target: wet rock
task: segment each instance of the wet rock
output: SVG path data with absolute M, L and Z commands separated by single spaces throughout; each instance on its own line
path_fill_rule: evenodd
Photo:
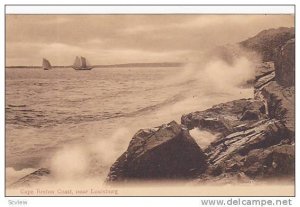
M 270 73 L 264 76 L 263 76 L 256 81 L 254 85 L 254 88 L 257 92 L 257 90 L 261 90 L 262 88 L 263 87 L 268 83 L 274 80 L 275 80 L 275 71 L 274 71 Z
M 263 120 L 252 125 L 248 125 L 248 129 L 244 131 L 236 132 L 229 135 L 213 142 L 211 144 L 205 151 L 207 154 L 209 163 L 216 164 L 222 164 L 226 161 L 231 159 L 235 156 L 245 156 L 250 150 L 256 149 L 265 148 L 279 143 L 285 134 L 285 128 L 279 121 L 273 120 Z M 236 158 L 234 162 L 229 163 L 232 164 L 236 161 L 242 158 Z
M 275 80 L 275 70 L 274 63 L 272 62 L 265 62 L 258 64 L 256 67 L 254 86 L 254 96 L 256 100 L 259 100 L 264 101 L 263 97 L 261 97 L 261 89 L 265 86 L 270 82 Z M 267 104 L 265 103 L 264 103 L 265 105 Z
M 250 110 L 246 110 L 242 115 L 243 116 L 239 119 L 242 121 L 247 120 L 258 120 L 259 118 L 259 113 L 258 111 Z
M 230 184 L 230 185 L 234 184 L 247 183 L 251 183 L 252 181 L 253 180 L 242 172 L 237 172 L 239 173 L 223 173 L 217 176 L 213 176 L 203 175 L 193 181 L 193 184 L 198 185 L 205 185 L 203 184 L 209 185 L 213 184 L 214 185 L 223 185 Z
M 174 120 L 168 124 L 160 126 L 156 129 L 146 130 L 139 130 L 132 139 L 127 150 L 114 164 L 111 168 L 106 181 L 121 181 L 141 179 L 143 180 L 160 179 L 178 179 L 191 178 L 195 172 L 200 173 L 205 171 L 207 167 L 206 156 L 190 135 L 187 129 L 178 124 Z
M 283 176 L 294 175 L 295 165 L 295 149 L 294 145 L 277 145 L 265 149 L 255 150 L 251 151 L 247 157 L 242 168 L 246 175 L 255 178 L 259 177 L 278 176 Z
M 258 118 L 263 117 L 263 114 L 265 114 L 265 105 L 262 101 L 251 99 L 242 99 L 216 105 L 211 108 L 204 111 L 199 112 L 199 111 L 184 115 L 181 118 L 181 123 L 185 125 L 190 129 L 197 127 L 201 130 L 206 130 L 212 133 L 220 133 L 224 136 L 239 130 L 252 122 L 258 119 L 253 119 L 249 113 L 255 113 Z
M 198 120 L 197 128 L 198 127 L 200 129 L 204 129 L 209 131 L 220 132 L 228 132 L 230 127 L 226 124 L 226 120 L 221 118 L 222 117 L 218 117 L 216 118 L 203 118 Z
M 9 186 L 10 188 L 27 187 L 32 186 L 43 181 L 47 180 L 50 175 L 50 170 L 46 168 L 41 168 L 21 178 L 17 181 L 13 183 Z
M 255 82 L 256 82 L 261 78 L 275 71 L 275 69 L 274 62 L 262 62 L 258 64 L 255 69 Z
M 281 121 L 285 126 L 288 129 L 289 133 L 287 136 L 293 139 L 295 131 L 295 92 L 294 81 L 295 73 L 294 68 L 295 64 L 294 59 L 294 38 L 286 42 L 283 46 L 279 48 L 278 56 L 275 62 L 275 66 L 269 62 L 267 63 L 263 63 L 259 65 L 256 74 L 256 81 L 254 87 L 255 95 L 255 99 L 260 100 L 265 104 L 266 112 L 270 118 L 274 118 Z
M 213 133 L 220 133 L 222 134 L 204 150 L 207 156 L 209 165 L 207 172 L 202 176 L 207 177 L 219 177 L 214 179 L 222 179 L 223 174 L 231 175 L 242 172 L 251 177 L 255 177 L 259 168 L 265 170 L 261 164 L 255 162 L 251 165 L 245 167 L 244 163 L 248 158 L 248 154 L 256 150 L 264 150 L 268 149 L 273 150 L 270 147 L 281 144 L 286 143 L 287 138 L 290 136 L 287 128 L 282 120 L 272 116 L 272 118 L 265 113 L 269 113 L 266 108 L 270 103 L 264 100 L 245 99 L 241 99 L 217 105 L 211 108 L 201 112 L 195 112 L 182 116 L 182 124 L 186 124 L 190 128 L 197 127 L 201 129 L 209 130 Z M 203 122 L 203 120 L 212 120 L 227 124 L 220 125 L 214 124 L 207 124 L 207 122 Z M 223 179 L 228 179 L 226 175 Z
M 292 87 L 284 87 L 280 85 L 275 81 L 272 81 L 262 88 L 260 93 L 262 98 L 266 102 L 267 106 L 267 112 L 270 118 L 275 118 L 282 121 L 282 122 L 289 131 L 289 135 L 287 136 L 294 137 L 295 129 L 295 90 L 294 86 Z
M 218 165 L 210 165 L 206 172 L 206 174 L 213 176 L 218 176 L 223 173 L 223 171 L 222 167 L 221 167 Z
M 275 65 L 276 81 L 281 85 L 286 87 L 295 85 L 295 39 L 291 39 L 285 43 L 279 50 L 277 53 L 277 57 L 275 61 Z

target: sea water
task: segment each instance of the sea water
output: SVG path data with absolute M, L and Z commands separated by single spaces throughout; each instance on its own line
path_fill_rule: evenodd
M 167 67 L 163 68 L 95 68 L 89 71 L 77 71 L 67 68 L 57 68 L 45 71 L 41 69 L 28 69 L 6 68 L 5 96 L 6 136 L 6 175 L 7 183 L 14 181 L 35 169 L 42 167 L 52 168 L 61 178 L 80 175 L 105 177 L 111 165 L 126 149 L 132 136 L 141 128 L 155 127 L 174 120 L 179 123 L 182 114 L 198 110 L 203 110 L 219 103 L 237 98 L 249 97 L 253 96 L 253 90 L 248 88 L 228 89 L 224 86 L 216 87 L 216 83 L 212 83 L 204 73 L 194 73 L 183 67 Z

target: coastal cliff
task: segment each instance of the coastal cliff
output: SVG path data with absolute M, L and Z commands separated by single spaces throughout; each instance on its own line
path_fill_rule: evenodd
M 239 44 L 246 49 L 257 52 L 262 58 L 262 62 L 257 65 L 254 83 L 254 98 L 236 100 L 216 105 L 204 111 L 198 111 L 183 115 L 179 124 L 174 121 L 154 129 L 142 129 L 134 135 L 126 152 L 122 154 L 112 166 L 107 177 L 107 182 L 121 182 L 140 179 L 146 180 L 157 179 L 188 179 L 197 182 L 230 180 L 245 181 L 276 177 L 289 177 L 293 179 L 295 166 L 295 97 L 294 76 L 295 68 L 294 57 L 295 51 L 294 28 L 281 28 L 262 31 L 257 35 Z M 197 147 L 194 139 L 188 131 L 195 128 L 215 135 L 216 139 L 205 148 L 201 146 Z

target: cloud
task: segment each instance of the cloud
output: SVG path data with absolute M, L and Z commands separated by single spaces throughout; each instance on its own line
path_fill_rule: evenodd
M 181 50 L 162 51 L 160 52 L 147 51 L 136 49 L 125 48 L 115 49 L 108 49 L 99 47 L 95 47 L 95 45 L 91 44 L 82 47 L 68 44 L 58 43 L 47 44 L 45 43 L 32 43 L 34 44 L 26 43 L 13 43 L 9 45 L 7 52 L 7 65 L 12 65 L 16 64 L 23 65 L 41 65 L 41 59 L 45 57 L 54 65 L 71 65 L 73 62 L 75 57 L 80 55 L 87 57 L 91 64 L 114 64 L 118 63 L 139 62 L 149 62 L 182 61 L 182 57 L 188 57 L 190 53 L 189 51 Z M 29 52 L 28 49 L 30 47 L 33 52 Z
M 157 61 L 165 61 L 166 56 L 163 54 L 169 54 L 168 61 L 174 57 L 174 61 L 179 59 L 183 61 L 186 59 L 186 55 L 200 53 L 204 50 L 229 43 L 235 43 L 254 35 L 264 29 L 275 28 L 282 26 L 290 27 L 294 25 L 294 16 L 290 15 L 7 15 L 6 29 L 7 47 L 7 62 L 13 64 L 18 64 L 26 62 L 27 57 L 27 64 L 40 62 L 40 55 L 46 55 L 54 58 L 54 61 L 60 64 L 69 64 L 75 53 L 85 54 L 90 56 L 98 64 L 105 64 L 127 62 L 149 61 L 150 58 L 155 58 L 150 62 Z M 114 59 L 105 54 L 113 54 Z

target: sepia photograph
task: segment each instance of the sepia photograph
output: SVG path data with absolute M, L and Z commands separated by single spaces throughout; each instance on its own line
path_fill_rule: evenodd
M 5 14 L 5 196 L 110 196 L 295 196 L 295 14 L 127 14 Z

